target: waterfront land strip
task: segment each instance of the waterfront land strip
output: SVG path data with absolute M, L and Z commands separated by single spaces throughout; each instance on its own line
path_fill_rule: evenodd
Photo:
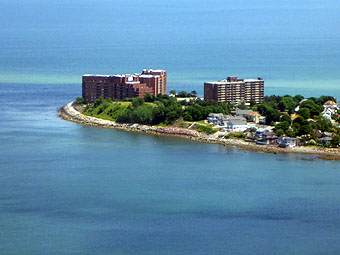
M 320 155 L 320 158 L 332 160 L 340 160 L 340 150 L 337 148 L 328 148 L 313 146 L 304 146 L 281 148 L 270 145 L 260 145 L 253 142 L 246 141 L 243 139 L 229 137 L 225 136 L 225 131 L 218 130 L 215 132 L 201 132 L 196 129 L 185 128 L 178 125 L 160 126 L 156 126 L 133 123 L 119 123 L 115 121 L 85 115 L 81 112 L 83 109 L 78 107 L 76 103 L 72 102 L 59 109 L 59 114 L 63 119 L 76 122 L 86 125 L 109 128 L 114 128 L 123 130 L 141 132 L 150 134 L 165 135 L 177 136 L 200 142 L 220 144 L 224 145 L 235 146 L 245 149 L 254 151 L 272 153 L 293 153 L 316 154 Z

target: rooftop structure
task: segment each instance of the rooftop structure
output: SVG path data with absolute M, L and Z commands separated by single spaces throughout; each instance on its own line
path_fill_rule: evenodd
M 145 82 L 149 80 L 150 79 L 149 83 L 152 82 L 152 79 L 158 78 L 157 83 L 155 86 L 154 91 L 155 96 L 157 96 L 159 94 L 165 94 L 167 90 L 167 72 L 163 70 L 157 69 L 144 69 L 139 77 L 140 77 L 142 82 Z
M 246 117 L 248 114 L 254 112 L 251 110 L 247 110 L 237 109 L 235 113 L 236 116 L 241 116 Z

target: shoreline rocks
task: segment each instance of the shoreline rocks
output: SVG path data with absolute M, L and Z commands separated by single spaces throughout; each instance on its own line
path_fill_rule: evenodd
M 183 128 L 159 127 L 137 124 L 128 124 L 118 123 L 113 121 L 101 119 L 84 115 L 75 109 L 74 102 L 71 102 L 59 109 L 59 115 L 62 119 L 79 123 L 84 125 L 108 128 L 113 128 L 122 130 L 139 132 L 158 135 L 177 136 L 199 142 L 218 144 L 232 146 L 236 146 L 243 149 L 252 151 L 270 153 L 290 153 L 311 154 L 315 154 L 319 155 L 319 158 L 327 160 L 340 160 L 340 149 L 313 147 L 299 147 L 283 148 L 267 145 L 259 145 L 238 139 L 234 139 L 216 138 L 199 132 L 195 130 L 191 130 Z

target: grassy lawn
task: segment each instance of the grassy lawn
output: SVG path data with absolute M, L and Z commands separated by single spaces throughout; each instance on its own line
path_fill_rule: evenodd
M 123 116 L 128 116 L 126 118 L 131 118 L 131 114 L 135 114 L 136 113 L 143 118 L 151 123 L 151 121 L 149 121 L 150 117 L 154 113 L 150 110 L 150 106 L 157 107 L 157 104 L 153 103 L 145 103 L 149 107 L 144 107 L 144 109 L 140 106 L 136 106 L 135 113 L 128 112 L 124 112 L 133 102 L 121 101 L 116 101 L 104 100 L 99 103 L 90 104 L 86 105 L 84 109 L 83 114 L 107 120 L 115 121 L 119 118 L 120 119 L 124 118 Z M 215 133 L 217 130 L 213 129 L 211 125 L 203 121 L 205 120 L 197 121 L 184 121 L 182 117 L 181 117 L 174 122 L 167 122 L 161 123 L 155 126 L 161 127 L 165 127 L 170 126 L 176 128 L 187 128 L 192 125 L 191 129 L 201 132 L 209 134 Z M 140 109 L 145 112 L 137 112 Z M 132 117 L 136 119 L 136 116 Z M 196 123 L 193 125 L 191 124 Z
M 89 105 L 84 109 L 83 114 L 107 120 L 111 120 L 115 121 L 120 113 L 126 109 L 131 103 L 132 102 L 108 102 L 103 104 L 96 107 L 92 106 L 94 105 Z
M 200 125 L 200 126 L 211 127 L 213 127 L 209 124 L 204 122 L 204 120 L 200 120 L 202 121 L 185 121 L 185 124 L 186 122 L 189 126 L 190 125 L 194 123 L 196 123 Z
M 200 120 L 202 121 L 197 121 L 195 122 L 201 125 L 208 126 L 210 127 L 211 125 L 207 123 L 204 122 L 204 120 Z
M 114 103 L 120 104 L 124 106 L 128 106 L 132 103 L 131 102 L 123 101 L 119 101 Z

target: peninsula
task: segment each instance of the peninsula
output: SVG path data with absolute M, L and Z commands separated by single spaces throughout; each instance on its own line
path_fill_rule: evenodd
M 264 82 L 262 78 L 254 79 L 240 79 L 236 77 L 232 77 L 216 82 L 204 82 L 204 98 L 199 98 L 196 91 L 189 92 L 181 91 L 177 93 L 173 90 L 166 94 L 167 84 L 167 72 L 163 70 L 144 69 L 141 74 L 109 75 L 83 75 L 82 91 L 82 97 L 61 108 L 59 112 L 62 118 L 88 125 L 128 130 L 156 134 L 179 136 L 202 142 L 214 143 L 238 146 L 246 149 L 264 152 L 301 153 L 320 154 L 323 158 L 340 160 L 340 105 L 333 96 L 322 96 L 318 98 L 305 98 L 301 95 L 291 96 L 264 96 Z
M 311 104 L 315 107 L 317 103 L 310 103 L 319 100 L 323 101 L 330 98 L 323 97 L 316 99 L 301 100 L 300 96 L 292 97 L 288 96 L 280 97 L 276 96 L 266 97 L 263 104 L 253 106 L 246 109 L 235 109 L 235 106 L 226 103 L 202 100 L 187 93 L 185 98 L 165 95 L 154 96 L 146 95 L 145 99 L 137 98 L 121 101 L 109 99 L 98 99 L 92 104 L 84 104 L 82 97 L 68 104 L 60 109 L 60 116 L 64 119 L 88 125 L 102 127 L 141 132 L 153 134 L 178 136 L 201 142 L 237 146 L 249 150 L 273 153 L 301 153 L 318 154 L 325 159 L 340 160 L 339 137 L 339 126 L 334 113 L 331 121 L 321 115 L 328 111 L 327 105 L 334 105 L 327 100 L 325 108 L 319 115 L 311 117 L 307 106 Z M 288 101 L 293 102 L 295 98 L 301 102 L 298 106 L 292 105 L 286 111 L 282 112 L 274 108 L 274 101 L 280 101 L 276 104 L 286 108 Z M 180 92 L 179 94 L 183 96 L 185 92 Z M 290 115 L 289 111 L 294 111 Z

